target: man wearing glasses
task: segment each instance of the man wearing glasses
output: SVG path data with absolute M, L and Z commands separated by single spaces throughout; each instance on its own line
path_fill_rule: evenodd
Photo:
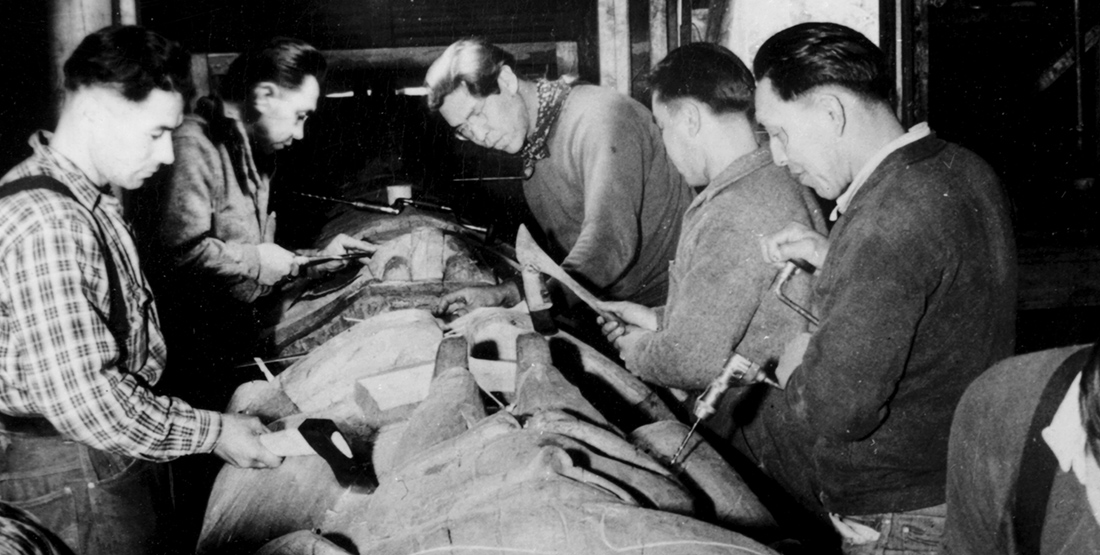
M 651 113 L 641 104 L 608 88 L 574 83 L 569 79 L 528 81 L 516 74 L 514 56 L 482 39 L 463 39 L 451 45 L 429 68 L 426 78 L 429 108 L 440 113 L 461 139 L 522 157 L 525 169 L 524 196 L 545 237 L 544 249 L 576 279 L 602 297 L 653 306 L 663 305 L 667 294 L 669 264 L 674 258 L 682 217 L 693 195 L 669 160 Z M 467 307 L 509 305 L 521 301 L 518 286 L 508 283 L 497 286 L 462 290 L 441 298 L 439 312 L 464 303 Z

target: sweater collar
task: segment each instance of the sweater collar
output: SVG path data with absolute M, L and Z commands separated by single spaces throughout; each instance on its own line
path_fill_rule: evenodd
M 836 205 L 830 216 L 830 221 L 834 221 L 848 209 L 852 199 L 859 190 L 867 181 L 872 174 L 889 155 L 898 150 L 931 134 L 931 130 L 925 121 L 914 126 L 906 133 L 898 137 L 877 151 L 861 168 L 847 189 L 837 200 Z
M 707 186 L 694 198 L 689 208 L 705 203 L 716 196 L 721 192 L 733 186 L 744 177 L 772 163 L 771 149 L 765 146 L 757 149 L 736 159 L 709 182 Z
M 534 132 L 528 137 L 520 153 L 524 166 L 524 174 L 529 179 L 533 174 L 536 161 L 546 158 L 549 154 L 548 141 L 550 131 L 560 114 L 571 89 L 570 82 L 564 77 L 554 81 L 540 79 L 536 82 L 536 86 L 539 103 L 535 128 Z

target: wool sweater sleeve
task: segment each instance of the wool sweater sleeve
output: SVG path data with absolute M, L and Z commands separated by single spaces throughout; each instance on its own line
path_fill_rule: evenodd
M 823 436 L 839 441 L 858 441 L 875 431 L 888 416 L 888 404 L 897 390 L 926 304 L 926 282 L 937 271 L 928 250 L 935 247 L 921 241 L 931 236 L 909 226 L 921 225 L 896 213 L 883 212 L 855 223 L 844 231 L 847 238 L 833 245 L 819 277 L 827 282 L 814 288 L 821 297 L 821 324 L 811 339 L 801 365 L 793 373 L 787 388 L 787 398 L 795 412 L 805 423 Z
M 259 283 L 260 262 L 256 245 L 228 242 L 219 239 L 215 233 L 216 202 L 220 191 L 229 185 L 225 177 L 225 169 L 217 149 L 208 140 L 188 134 L 174 137 L 175 160 L 167 186 L 160 224 L 161 242 L 171 250 L 174 267 L 194 269 L 203 277 L 241 301 L 250 302 L 267 293 L 270 288 Z
M 606 289 L 622 277 L 634 261 L 640 249 L 641 227 L 639 221 L 644 180 L 648 166 L 644 130 L 627 106 L 617 106 L 605 113 L 593 114 L 582 125 L 571 148 L 574 158 L 579 161 L 584 190 L 584 214 L 580 232 L 574 245 L 562 263 L 562 267 L 597 289 Z
M 767 221 L 760 221 L 763 210 L 739 212 L 740 222 L 721 217 L 722 207 L 745 200 L 731 197 L 712 209 L 708 220 L 700 224 L 701 229 L 689 259 L 676 259 L 674 271 L 679 277 L 675 304 L 666 306 L 662 329 L 642 339 L 625 356 L 627 367 L 645 380 L 661 385 L 692 390 L 702 389 L 717 375 L 729 354 L 741 341 L 759 307 L 762 293 L 776 272 L 761 259 L 756 238 L 761 225 L 767 225 Z

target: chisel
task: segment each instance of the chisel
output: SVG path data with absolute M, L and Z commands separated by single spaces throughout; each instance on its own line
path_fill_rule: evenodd
M 292 191 L 293 194 L 304 197 L 331 202 L 348 205 L 359 209 L 395 215 L 402 213 L 402 208 L 398 207 L 393 207 L 382 204 L 360 201 L 353 201 L 339 198 L 317 195 L 296 191 Z

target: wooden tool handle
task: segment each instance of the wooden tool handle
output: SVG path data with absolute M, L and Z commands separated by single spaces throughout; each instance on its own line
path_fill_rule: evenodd
M 518 229 L 516 243 L 516 252 L 517 258 L 521 265 L 530 265 L 542 272 L 556 279 L 569 289 L 579 298 L 594 310 L 607 318 L 616 319 L 601 308 L 601 301 L 574 279 L 547 255 L 537 244 L 525 226 L 521 224 Z

